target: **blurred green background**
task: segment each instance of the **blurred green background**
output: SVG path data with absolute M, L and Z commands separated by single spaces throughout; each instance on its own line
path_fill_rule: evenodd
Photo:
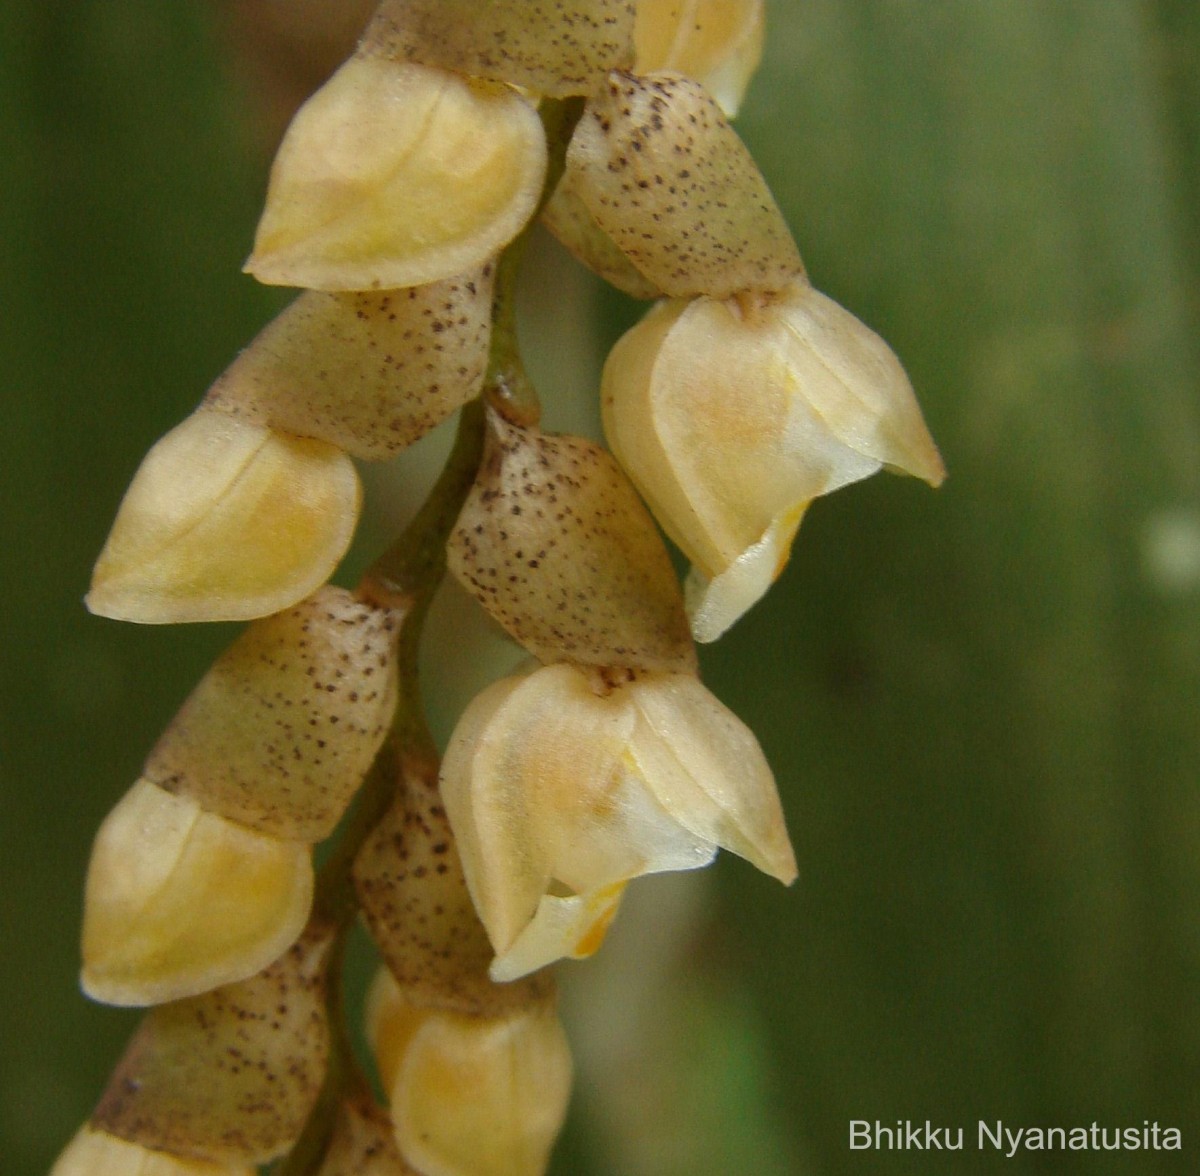
M 905 362 L 951 473 L 941 491 L 883 476 L 816 504 L 775 592 L 703 658 L 707 683 L 756 730 L 777 773 L 802 869 L 789 892 L 730 859 L 700 879 L 646 884 L 606 953 L 572 969 L 566 999 L 581 1053 L 578 1091 L 557 1174 L 1200 1172 L 1200 332 L 1200 6 L 1189 0 L 770 0 L 767 57 L 738 122 L 791 222 L 815 283 L 881 332 Z M 80 892 L 90 837 L 195 679 L 231 634 L 225 628 L 143 629 L 88 617 L 79 600 L 121 494 L 145 449 L 183 415 L 282 299 L 238 274 L 261 202 L 267 157 L 250 66 L 233 73 L 209 3 L 132 0 L 0 0 L 0 367 L 4 390 L 0 795 L 0 1172 L 37 1176 L 88 1113 L 135 1017 L 87 1005 L 76 990 Z M 1025 1153 L 1012 1160 L 971 1150 L 977 1118 L 1017 1125 L 1174 1125 L 1184 1132 L 1183 1154 Z M 849 1119 L 907 1119 L 968 1128 L 968 1152 L 956 1159 L 848 1149 Z M 589 292 L 580 303 L 597 308 L 595 355 L 637 311 Z M 554 362 L 559 341 L 535 309 L 525 334 Z

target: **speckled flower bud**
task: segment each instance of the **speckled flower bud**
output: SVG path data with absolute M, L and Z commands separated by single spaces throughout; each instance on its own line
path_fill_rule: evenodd
M 695 637 L 703 642 L 715 639 L 764 594 L 785 564 L 794 534 L 811 499 L 887 467 L 939 485 L 945 471 L 900 363 L 883 341 L 844 309 L 799 280 L 782 296 L 761 301 L 673 301 L 656 307 L 615 346 L 604 371 L 602 401 L 607 440 L 669 535 L 693 562 L 687 597 Z
M 396 649 L 401 613 L 366 602 L 348 590 L 328 585 L 293 608 L 253 623 L 207 672 L 152 751 L 143 770 L 144 778 L 217 814 L 272 837 L 315 844 L 330 835 L 367 772 L 387 732 L 397 699 Z
M 325 1007 L 325 973 L 331 939 L 327 930 L 310 929 L 288 952 L 267 969 L 242 982 L 155 1009 L 146 1016 L 128 1045 L 91 1120 L 95 1127 L 128 1141 L 217 1164 L 263 1164 L 284 1153 L 296 1140 L 314 1104 L 322 1082 L 329 1048 L 329 1030 Z
M 588 105 L 570 143 L 566 164 L 574 189 L 600 227 L 653 286 L 671 296 L 707 295 L 724 299 L 744 290 L 780 290 L 804 270 L 785 221 L 752 157 L 713 99 L 700 83 L 672 75 L 633 76 L 614 72 Z
M 606 674 L 558 664 L 493 684 L 469 706 L 453 735 L 442 767 L 442 794 L 459 849 L 468 886 L 497 955 L 490 974 L 496 980 L 512 980 L 561 957 L 583 957 L 598 948 L 626 881 L 644 874 L 705 866 L 723 846 L 788 884 L 795 877 L 795 863 L 771 772 L 752 733 L 690 674 Z
M 285 609 L 309 594 L 327 579 L 348 547 L 357 521 L 361 497 L 360 483 L 349 456 L 327 443 L 290 436 L 210 408 L 201 408 L 161 439 L 147 454 L 127 491 L 95 569 L 86 602 L 91 612 L 116 619 L 150 623 L 252 619 Z
M 393 456 L 435 427 L 480 391 L 487 361 L 491 328 L 493 267 L 488 264 L 466 275 L 410 289 L 340 294 L 306 291 L 265 328 L 211 387 L 206 401 L 255 423 L 333 444 L 360 458 L 379 461 Z
M 110 1135 L 89 1125 L 84 1126 L 60 1155 L 49 1176 L 255 1176 L 255 1166 L 238 1163 L 216 1164 L 176 1156 Z
M 546 143 L 535 105 L 508 86 L 470 79 L 441 69 L 361 54 L 345 64 L 297 113 L 275 158 L 264 212 L 246 269 L 262 282 L 331 291 L 393 289 L 441 281 L 481 266 L 516 236 L 537 206 L 546 166 Z
M 332 1139 L 316 1176 L 425 1176 L 405 1161 L 399 1151 L 390 1117 L 364 1093 L 356 1099 L 343 1102 L 337 1113 Z
M 673 71 L 699 81 L 712 94 L 726 115 L 732 118 L 737 112 L 746 89 L 761 59 L 765 21 L 764 0 L 638 0 L 635 34 L 636 58 L 634 73 L 643 74 L 659 71 Z
M 609 452 L 586 440 L 517 426 L 490 412 L 484 456 L 476 483 L 462 510 L 448 548 L 449 567 L 463 585 L 515 639 L 543 662 L 566 660 L 591 665 L 673 670 L 693 669 L 695 660 L 675 573 L 651 519 Z
M 630 67 L 633 62 L 634 0 L 440 0 L 383 0 L 362 41 L 365 49 L 399 60 L 415 61 L 470 75 L 511 83 L 541 94 L 558 97 L 591 93 L 608 70 Z
M 551 1150 L 564 1120 L 569 1097 L 572 1067 L 568 1045 L 551 996 L 545 996 L 497 1016 L 470 1016 L 413 1002 L 384 968 L 379 974 L 368 999 L 367 1036 L 377 1059 L 381 1082 L 389 1097 L 399 1150 L 419 1172 L 449 1176 L 539 1176 L 546 1171 Z
M 174 796 L 146 780 L 139 780 L 105 819 L 96 837 L 87 874 L 82 940 L 82 987 L 91 998 L 115 1005 L 144 1005 L 173 1000 L 253 975 L 280 955 L 296 938 L 307 919 L 312 896 L 313 876 L 308 846 L 265 836 L 203 809 L 192 799 Z

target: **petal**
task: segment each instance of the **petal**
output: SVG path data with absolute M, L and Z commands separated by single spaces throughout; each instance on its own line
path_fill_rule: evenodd
M 707 295 L 723 299 L 745 290 L 779 290 L 804 270 L 788 227 L 752 157 L 715 102 L 699 83 L 668 74 L 641 78 L 613 73 L 601 91 L 590 101 L 568 149 L 567 167 L 577 191 L 599 226 L 653 285 L 671 296 Z
M 939 453 L 927 429 L 908 378 L 888 345 L 851 313 L 807 284 L 797 283 L 768 315 L 784 325 L 788 366 L 798 386 L 829 428 L 846 446 L 894 470 L 916 476 L 936 487 L 943 481 L 946 472 Z
M 325 443 L 283 435 L 215 410 L 202 408 L 165 436 L 149 451 L 127 492 L 94 571 L 86 605 L 97 615 L 146 623 L 251 619 L 279 611 L 307 596 L 329 577 L 352 539 L 362 494 L 352 462 L 344 453 Z
M 540 195 L 546 164 L 545 134 L 533 104 L 509 87 L 472 80 L 440 69 L 361 55 L 352 58 L 297 113 L 276 156 L 264 211 L 246 269 L 262 282 L 334 291 L 410 287 L 446 279 L 484 264 L 517 234 L 533 212 Z
M 255 1176 L 256 1167 L 240 1164 L 215 1164 L 172 1155 L 121 1139 L 88 1125 L 82 1128 L 60 1155 L 49 1176 Z
M 397 699 L 396 645 L 400 614 L 364 602 L 345 589 L 327 586 L 293 608 L 253 623 L 207 672 L 149 755 L 143 777 L 171 792 L 194 800 L 204 809 L 277 838 L 314 844 L 330 835 L 363 780 L 388 730 Z
M 448 547 L 448 565 L 460 582 L 514 638 L 543 662 L 566 660 L 596 666 L 664 670 L 691 670 L 695 658 L 676 574 L 649 514 L 611 454 L 588 440 L 514 426 L 492 413 L 482 466 Z
M 491 327 L 492 266 L 487 265 L 462 276 L 404 290 L 340 294 L 306 291 L 266 327 L 211 387 L 206 402 L 278 430 L 325 441 L 365 460 L 388 459 L 435 427 L 480 391 L 487 361 Z
M 582 797 L 601 795 L 617 773 L 633 716 L 617 704 L 595 697 L 582 674 L 567 665 L 545 667 L 525 678 L 507 678 L 484 691 L 466 710 L 450 741 L 442 766 L 441 793 L 458 845 L 471 898 L 497 952 L 506 952 L 533 916 L 551 882 L 563 849 L 571 845 L 576 834 Z
M 384 0 L 363 38 L 366 49 L 395 59 L 416 61 L 469 75 L 503 81 L 557 98 L 591 93 L 607 71 L 632 65 L 634 6 L 629 0 L 492 0 L 482 4 L 477 0 Z
M 639 0 L 635 31 L 636 61 L 633 72 L 643 74 L 661 71 L 679 72 L 703 84 L 730 119 L 736 114 L 750 80 L 761 60 L 765 21 L 764 0 Z
M 588 893 L 563 897 L 547 895 L 542 898 L 534 916 L 509 949 L 496 957 L 490 969 L 490 977 L 498 983 L 509 982 L 532 973 L 563 958 L 578 959 L 586 958 L 598 950 L 618 909 L 626 883 L 619 882 L 600 887 Z
M 648 676 L 627 688 L 639 720 L 630 741 L 630 752 L 637 768 L 664 809 L 689 830 L 749 860 L 760 869 L 789 885 L 796 877 L 796 865 L 773 776 L 754 734 L 695 679 L 688 675 Z
M 314 879 L 308 847 L 262 835 L 200 809 L 194 801 L 178 797 L 140 779 L 112 811 L 98 830 L 88 871 L 83 929 L 83 989 L 94 999 L 116 1005 L 143 1005 L 174 1000 L 253 975 L 279 956 L 297 938 L 308 916 Z
M 764 595 L 782 571 L 788 560 L 792 543 L 808 504 L 801 503 L 775 517 L 762 538 L 746 549 L 722 571 L 709 580 L 694 566 L 690 569 L 685 585 L 685 601 L 695 640 L 705 643 L 717 640 Z
M 385 1111 L 376 1105 L 368 1094 L 342 1103 L 338 1111 L 331 1141 L 315 1176 L 421 1176 L 405 1162 L 398 1149 L 391 1120 Z

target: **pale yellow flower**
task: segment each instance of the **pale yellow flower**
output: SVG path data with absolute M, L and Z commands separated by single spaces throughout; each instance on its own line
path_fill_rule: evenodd
M 219 1164 L 176 1156 L 116 1137 L 86 1124 L 76 1135 L 56 1160 L 49 1176 L 255 1176 L 256 1167 L 244 1164 Z
M 501 681 L 484 691 L 465 712 L 447 749 L 442 776 L 443 799 L 458 843 L 469 890 L 497 955 L 490 972 L 495 980 L 513 980 L 558 958 L 587 956 L 599 946 L 627 881 L 644 874 L 708 865 L 720 847 L 732 850 L 787 884 L 795 877 L 795 863 L 771 772 L 753 734 L 690 674 L 587 671 L 562 663 Z
M 380 969 L 368 999 L 367 1036 L 377 1060 L 381 1083 L 388 1097 L 400 1152 L 416 1169 L 431 1176 L 541 1176 L 567 1111 L 572 1071 L 569 1047 L 551 995 L 492 1015 L 468 1015 L 435 1006 L 415 1003 L 400 989 L 386 969 Z
M 603 411 L 607 441 L 667 532 L 693 563 L 686 596 L 695 638 L 713 641 L 765 593 L 785 564 L 795 532 L 812 499 L 886 468 L 918 476 L 936 487 L 945 471 L 902 367 L 884 342 L 848 312 L 798 278 L 782 295 L 764 298 L 673 300 L 658 305 L 617 344 L 607 362 L 603 380 Z

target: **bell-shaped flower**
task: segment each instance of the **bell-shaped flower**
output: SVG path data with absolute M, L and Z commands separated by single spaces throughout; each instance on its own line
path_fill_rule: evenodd
M 495 1015 L 470 1015 L 414 1001 L 383 968 L 372 987 L 367 1006 L 367 1036 L 377 1061 L 382 1087 L 387 1092 L 400 1153 L 420 1172 L 445 1176 L 542 1176 L 566 1113 L 573 1069 L 567 1040 L 550 993 Z
M 772 774 L 752 733 L 690 674 L 587 671 L 562 663 L 493 684 L 468 707 L 452 737 L 443 765 L 442 792 L 473 900 L 497 955 L 490 972 L 495 980 L 514 979 L 561 957 L 583 957 L 598 948 L 627 881 L 640 875 L 708 865 L 719 847 L 728 848 L 787 884 L 797 872 Z
M 887 345 L 855 317 L 799 279 L 783 295 L 761 299 L 670 301 L 660 304 L 618 342 L 607 361 L 601 393 L 608 443 L 666 531 L 693 563 L 686 596 L 694 636 L 702 642 L 715 639 L 764 594 L 785 565 L 795 532 L 811 499 L 887 468 L 939 485 L 945 472 L 903 369 Z
M 150 449 L 128 489 L 94 571 L 86 602 L 93 614 L 145 623 L 252 619 L 279 611 L 301 600 L 327 580 L 351 541 L 360 508 L 361 488 L 351 458 L 326 442 L 290 436 L 211 407 L 201 407 Z
M 397 60 L 418 62 L 472 76 L 507 82 L 539 94 L 560 98 L 591 93 L 609 70 L 631 67 L 634 57 L 634 5 L 626 0 L 486 0 L 383 0 L 363 37 L 363 49 Z
M 486 265 L 458 277 L 407 289 L 339 294 L 307 290 L 267 325 L 210 388 L 206 401 L 246 420 L 298 436 L 319 439 L 366 460 L 388 459 L 424 435 L 480 392 L 486 367 L 491 329 L 493 266 Z
M 398 693 L 396 650 L 402 614 L 394 608 L 380 607 L 343 588 L 327 585 L 289 610 L 253 622 L 202 678 L 151 752 L 143 770 L 143 779 L 199 804 L 203 809 L 273 838 L 314 844 L 330 836 L 365 776 L 389 728 Z
M 566 180 L 568 196 L 582 203 L 597 226 L 655 289 L 673 297 L 704 295 L 725 299 L 745 290 L 776 291 L 786 287 L 804 268 L 786 223 L 758 167 L 712 96 L 697 82 L 671 73 L 644 77 L 613 72 L 589 102 L 567 149 Z M 585 260 L 593 245 L 571 239 L 569 227 L 563 241 Z M 579 217 L 563 216 L 563 223 L 578 232 Z
M 312 925 L 286 953 L 264 970 L 243 981 L 156 1008 L 142 1018 L 92 1117 L 92 1125 L 108 1134 L 151 1148 L 220 1165 L 260 1165 L 285 1153 L 298 1138 L 321 1090 L 329 1052 L 330 1034 L 326 1005 L 328 960 L 333 938 L 330 928 Z
M 85 1124 L 59 1156 L 50 1172 L 50 1176 L 255 1176 L 257 1169 L 248 1163 L 218 1164 L 174 1155 L 117 1137 Z
M 483 265 L 517 235 L 534 211 L 542 189 L 547 153 L 543 128 L 533 102 L 505 84 L 476 80 L 445 70 L 362 52 L 349 60 L 297 113 L 278 151 L 247 271 L 265 283 L 332 291 L 394 289 L 441 281 Z
M 309 846 L 268 836 L 201 809 L 193 798 L 175 796 L 147 780 L 139 780 L 105 819 L 96 837 L 87 874 L 82 940 L 82 987 L 93 999 L 116 1005 L 148 1005 L 176 999 L 254 975 L 294 943 L 308 916 L 314 885 Z
M 635 30 L 635 74 L 670 70 L 699 81 L 714 97 L 728 118 L 736 115 L 747 86 L 761 59 L 765 24 L 765 0 L 638 0 Z

